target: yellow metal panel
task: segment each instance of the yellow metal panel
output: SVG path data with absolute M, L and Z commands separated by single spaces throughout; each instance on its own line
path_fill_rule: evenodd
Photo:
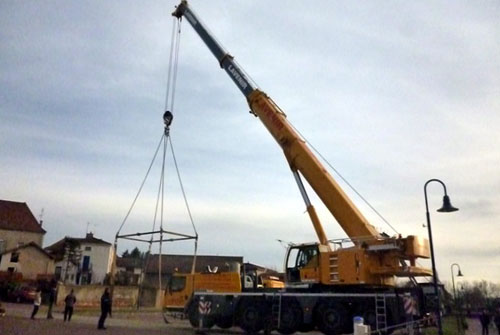
M 411 257 L 430 258 L 430 252 L 429 243 L 427 239 L 417 236 L 409 235 L 411 236 L 406 237 L 406 250 L 405 254 Z
M 249 97 L 249 104 L 251 109 L 260 119 L 272 135 L 282 148 L 291 166 L 299 171 L 309 183 L 319 197 L 341 226 L 348 236 L 352 238 L 367 237 L 378 237 L 379 233 L 367 221 L 327 171 L 313 154 L 295 131 L 286 120 L 286 116 L 272 100 L 259 90 L 255 90 Z
M 300 269 L 300 274 L 301 282 L 316 283 L 320 281 L 318 267 L 313 267 L 307 268 L 308 267 Z

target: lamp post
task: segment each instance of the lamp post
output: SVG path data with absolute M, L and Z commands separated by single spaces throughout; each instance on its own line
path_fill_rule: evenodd
M 458 312 L 458 314 L 456 317 L 457 325 L 457 329 L 459 332 L 459 334 L 461 334 L 460 313 L 458 310 L 458 306 L 457 301 L 455 286 L 454 277 L 453 266 L 456 266 L 458 269 L 457 277 L 462 277 L 463 275 L 460 268 L 460 265 L 456 263 L 452 263 L 450 268 L 451 270 L 452 281 L 453 287 L 453 294 L 456 313 Z
M 444 189 L 443 204 L 441 208 L 436 211 L 441 212 L 451 212 L 458 211 L 458 208 L 452 207 L 449 196 L 447 194 L 446 186 L 441 180 L 437 179 L 430 179 L 425 183 L 424 188 L 426 211 L 427 226 L 428 230 L 431 257 L 433 277 L 433 283 L 436 299 L 437 304 L 435 309 L 438 326 L 438 334 L 443 335 L 440 308 L 440 299 L 439 295 L 437 273 L 436 269 L 434 253 L 432 236 L 431 223 L 429 211 L 427 192 L 427 185 L 432 182 L 437 182 L 441 184 Z

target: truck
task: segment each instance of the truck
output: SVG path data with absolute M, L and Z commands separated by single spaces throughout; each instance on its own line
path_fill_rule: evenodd
M 187 2 L 182 0 L 171 15 L 178 19 L 185 18 L 213 54 L 221 67 L 229 76 L 247 100 L 251 113 L 259 119 L 281 148 L 300 192 L 318 241 L 309 243 L 290 244 L 285 255 L 285 289 L 276 288 L 266 291 L 242 292 L 211 292 L 207 290 L 194 291 L 187 301 L 184 310 L 193 320 L 203 316 L 204 326 L 223 325 L 235 325 L 250 333 L 255 333 L 263 330 L 277 330 L 283 334 L 291 334 L 297 331 L 319 330 L 328 335 L 349 333 L 353 331 L 352 318 L 359 315 L 375 330 L 390 332 L 406 320 L 404 299 L 411 298 L 417 311 L 415 318 L 422 317 L 422 294 L 416 285 L 412 288 L 397 288 L 396 278 L 408 278 L 415 281 L 415 277 L 432 275 L 432 271 L 417 264 L 418 258 L 430 258 L 428 240 L 418 236 L 391 236 L 379 232 L 367 220 L 311 150 L 306 142 L 288 121 L 286 115 L 272 99 L 252 82 L 230 54 L 219 44 Z M 306 190 L 303 180 L 304 178 L 346 234 L 347 238 L 336 240 L 329 240 Z
M 255 269 L 248 269 L 245 263 L 241 272 L 240 267 L 236 266 L 228 271 L 219 271 L 217 267 L 213 269 L 207 269 L 202 272 L 184 273 L 174 272 L 168 280 L 163 301 L 164 313 L 165 321 L 170 314 L 176 317 L 180 314 L 182 319 L 185 307 L 195 292 L 220 292 L 233 293 L 252 292 L 273 289 L 280 289 L 286 286 L 277 273 L 262 272 Z M 198 325 L 198 319 L 191 316 L 189 319 L 193 326 Z M 188 312 L 187 314 L 193 314 Z

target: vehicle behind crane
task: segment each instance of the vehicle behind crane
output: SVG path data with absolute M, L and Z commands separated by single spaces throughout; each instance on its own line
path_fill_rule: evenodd
M 429 257 L 428 240 L 415 236 L 390 236 L 378 232 L 366 219 L 312 152 L 307 144 L 287 120 L 286 115 L 271 98 L 257 87 L 247 76 L 234 59 L 213 37 L 185 0 L 180 2 L 172 15 L 180 19 L 185 17 L 248 101 L 252 114 L 258 117 L 282 149 L 303 199 L 312 224 L 318 238 L 318 242 L 289 245 L 285 260 L 285 278 L 286 288 L 247 294 L 236 292 L 219 292 L 215 294 L 195 290 L 184 306 L 187 313 L 193 313 L 200 300 L 212 302 L 207 324 L 237 325 L 248 332 L 257 332 L 263 329 L 276 329 L 283 334 L 318 329 L 327 334 L 341 334 L 352 331 L 352 317 L 356 315 L 363 316 L 373 329 L 388 329 L 400 323 L 404 317 L 402 297 L 408 294 L 417 302 L 422 301 L 419 289 L 399 289 L 395 287 L 395 277 L 429 276 L 433 272 L 429 269 L 417 266 L 416 259 Z M 336 241 L 329 240 L 303 184 L 303 177 L 345 232 L 348 238 Z

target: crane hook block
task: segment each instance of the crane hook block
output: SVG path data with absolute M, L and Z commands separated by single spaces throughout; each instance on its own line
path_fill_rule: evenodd
M 173 118 L 173 114 L 169 111 L 168 110 L 164 113 L 163 117 L 164 123 L 166 128 L 168 128 L 172 122 Z

